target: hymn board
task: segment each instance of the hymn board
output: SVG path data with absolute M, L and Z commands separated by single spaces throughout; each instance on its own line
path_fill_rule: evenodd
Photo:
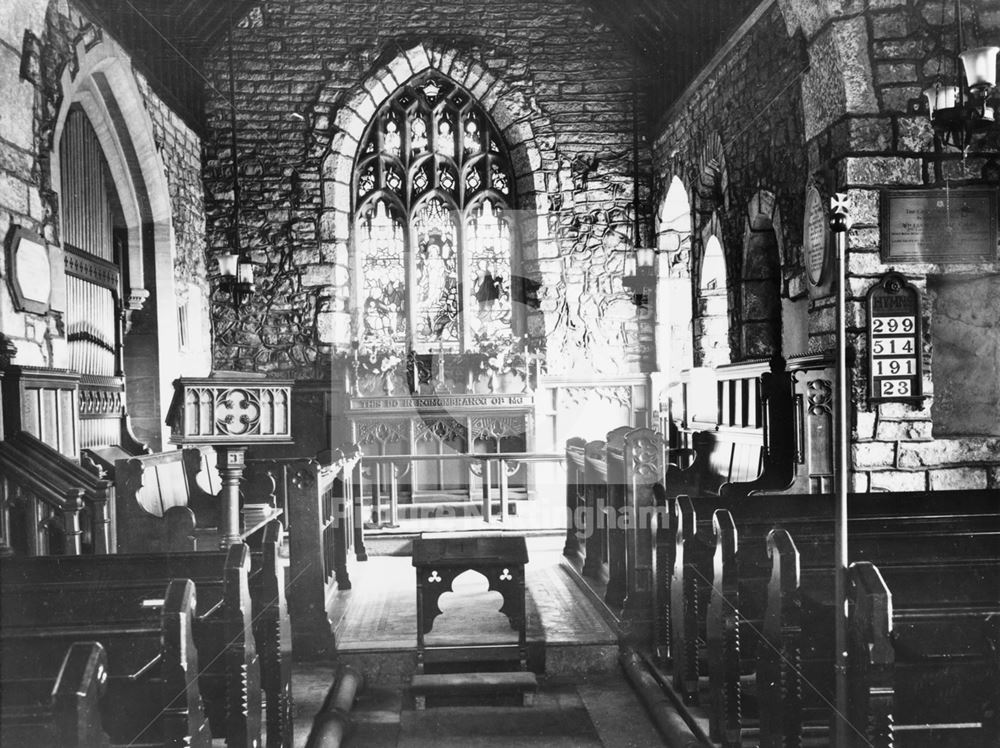
M 869 371 L 868 388 L 870 401 L 918 401 L 922 395 L 921 305 L 919 291 L 897 273 L 889 273 L 867 294 Z

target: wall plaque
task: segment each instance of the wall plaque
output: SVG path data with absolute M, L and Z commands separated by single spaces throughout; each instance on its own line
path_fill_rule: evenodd
M 830 262 L 829 223 L 826 212 L 823 199 L 815 185 L 807 189 L 803 233 L 803 253 L 808 280 L 813 287 L 821 285 L 829 271 Z
M 881 216 L 882 260 L 887 263 L 904 263 L 995 262 L 998 256 L 997 237 L 998 201 L 996 188 L 963 187 L 945 189 L 885 190 L 881 191 Z
M 49 249 L 42 237 L 23 228 L 14 228 L 8 247 L 8 279 L 14 304 L 18 310 L 39 314 L 44 314 L 49 311 L 52 285 L 52 265 Z
M 920 293 L 899 274 L 889 273 L 867 293 L 866 303 L 868 315 L 869 400 L 875 402 L 904 401 L 919 401 L 922 396 L 922 350 Z

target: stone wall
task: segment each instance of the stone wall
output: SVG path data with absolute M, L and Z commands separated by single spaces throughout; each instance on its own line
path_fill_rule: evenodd
M 43 84 L 40 49 L 28 50 L 31 74 L 35 81 L 27 80 L 21 75 L 26 29 L 37 39 L 46 31 L 46 10 L 44 4 L 27 0 L 15 0 L 0 6 L 0 147 L 0 234 L 7 243 L 13 225 L 21 226 L 40 234 L 49 242 L 57 241 L 57 229 L 54 223 L 54 205 L 42 196 L 48 186 L 40 164 L 39 126 L 43 111 L 37 89 Z M 7 254 L 5 250 L 0 257 L 0 273 L 5 279 L 0 285 L 0 332 L 16 349 L 16 361 L 25 365 L 46 366 L 65 365 L 65 346 L 60 347 L 57 342 L 60 337 L 59 314 L 38 315 L 20 312 L 15 309 L 8 284 Z M 52 299 L 60 309 L 60 301 Z
M 632 235 L 632 63 L 626 45 L 579 2 L 486 2 L 440 3 L 383 1 L 363 4 L 340 2 L 263 3 L 236 31 L 234 44 L 242 195 L 241 242 L 250 247 L 260 281 L 254 302 L 239 315 L 217 305 L 216 364 L 221 367 L 280 372 L 301 377 L 324 376 L 331 352 L 348 345 L 358 332 L 351 296 L 350 174 L 357 145 L 377 105 L 415 72 L 433 67 L 475 94 L 505 136 L 515 168 L 525 263 L 514 272 L 540 282 L 537 307 L 526 308 L 528 332 L 538 346 L 547 340 L 548 370 L 586 376 L 614 371 L 637 371 L 640 362 L 636 313 L 619 281 L 622 255 L 609 251 Z M 228 110 L 223 98 L 214 95 L 209 104 L 210 139 L 205 161 L 210 253 L 226 247 L 232 215 Z M 209 63 L 210 91 L 227 92 L 225 44 Z
M 12 225 L 38 232 L 55 251 L 52 302 L 48 314 L 36 314 L 14 310 L 7 282 L 0 284 L 0 332 L 16 349 L 13 364 L 61 368 L 69 366 L 64 325 L 65 294 L 60 247 L 59 201 L 55 149 L 70 101 L 90 100 L 93 111 L 107 111 L 105 119 L 94 124 L 109 142 L 127 141 L 120 154 L 108 157 L 116 180 L 129 180 L 133 204 L 124 208 L 131 238 L 122 263 L 132 272 L 122 301 L 133 309 L 131 334 L 126 339 L 126 367 L 130 378 L 129 397 L 140 435 L 158 445 L 170 380 L 184 373 L 206 374 L 210 357 L 210 323 L 207 300 L 200 138 L 159 98 L 117 43 L 70 3 L 11 0 L 0 7 L 0 123 L 0 233 L 7 241 Z M 177 350 L 178 298 L 186 299 L 194 321 L 186 350 Z M 143 305 L 147 291 L 154 292 Z M 0 263 L 0 275 L 8 272 Z
M 801 253 L 805 188 L 812 183 L 825 195 L 846 191 L 852 207 L 847 260 L 848 342 L 857 355 L 852 375 L 852 458 L 856 491 L 969 488 L 999 485 L 1000 445 L 995 425 L 1000 422 L 1000 384 L 996 358 L 1000 334 L 986 310 L 995 302 L 999 263 L 883 263 L 880 218 L 881 189 L 902 187 L 982 185 L 982 167 L 1000 151 L 997 140 L 976 142 L 965 156 L 951 148 L 936 154 L 927 115 L 915 112 L 912 103 L 942 68 L 949 73 L 955 36 L 952 4 L 897 0 L 850 1 L 778 0 L 761 4 L 762 13 L 682 104 L 669 113 L 657 136 L 655 155 L 658 176 L 680 175 L 688 186 L 694 207 L 692 276 L 696 275 L 701 228 L 711 220 L 697 206 L 708 203 L 721 217 L 729 268 L 731 316 L 738 308 L 733 280 L 740 276 L 748 198 L 759 184 L 773 193 L 780 211 L 784 302 L 808 295 L 809 352 L 833 351 L 836 329 L 834 286 L 812 287 L 805 278 Z M 866 386 L 867 368 L 865 295 L 889 271 L 899 272 L 924 293 L 923 313 L 924 398 L 918 403 L 870 403 Z M 967 46 L 1000 39 L 1000 1 L 965 2 Z M 744 72 L 765 80 L 760 100 L 745 83 Z M 755 120 L 743 108 L 750 98 L 757 107 L 766 102 L 765 116 Z M 711 142 L 710 133 L 719 133 L 721 148 Z

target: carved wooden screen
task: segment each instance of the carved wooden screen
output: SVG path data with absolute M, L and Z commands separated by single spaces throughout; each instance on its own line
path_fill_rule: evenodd
M 424 73 L 398 89 L 376 115 L 366 135 L 354 173 L 355 217 L 355 305 L 360 311 L 359 336 L 366 346 L 408 348 L 421 352 L 474 350 L 478 341 L 500 342 L 512 336 L 511 263 L 513 250 L 513 180 L 508 156 L 498 131 L 477 102 L 462 88 L 435 73 Z
M 63 244 L 65 248 L 67 283 L 66 329 L 71 369 L 84 374 L 114 377 L 117 373 L 119 270 L 115 261 L 114 240 L 114 192 L 110 187 L 108 169 L 97 136 L 83 111 L 75 107 L 70 110 L 60 145 Z

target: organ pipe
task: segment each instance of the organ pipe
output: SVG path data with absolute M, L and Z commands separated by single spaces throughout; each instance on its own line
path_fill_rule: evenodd
M 114 254 L 114 223 L 108 169 L 98 137 L 84 111 L 77 106 L 69 112 L 60 145 L 62 229 L 67 261 L 67 337 L 71 368 L 82 373 L 109 377 L 117 375 L 117 348 L 120 342 L 117 317 L 120 277 Z

